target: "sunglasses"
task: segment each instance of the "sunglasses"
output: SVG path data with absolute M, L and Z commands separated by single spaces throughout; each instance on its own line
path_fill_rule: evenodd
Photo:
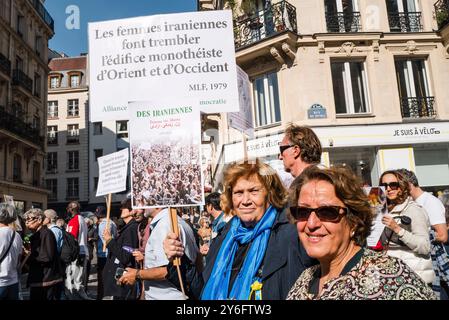
M 279 149 L 281 156 L 285 150 L 295 146 L 296 145 L 281 145 L 280 144 Z
M 385 187 L 385 189 L 386 191 L 389 186 L 391 190 L 395 190 L 399 189 L 400 185 L 399 182 L 393 182 L 389 183 L 382 183 L 379 185 Z
M 37 217 L 32 217 L 25 219 L 25 222 L 31 222 L 37 219 Z
M 311 213 L 314 212 L 321 221 L 326 222 L 335 222 L 339 220 L 342 215 L 346 214 L 350 211 L 347 207 L 333 206 L 324 206 L 316 208 L 311 208 L 299 206 L 294 206 L 289 208 L 292 216 L 296 221 L 307 221 L 309 218 Z M 343 209 L 344 212 L 340 213 Z

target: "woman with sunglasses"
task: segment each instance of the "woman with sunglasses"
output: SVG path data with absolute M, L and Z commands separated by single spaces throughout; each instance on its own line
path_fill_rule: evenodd
M 285 299 L 290 288 L 303 269 L 315 263 L 305 253 L 304 249 L 300 244 L 294 226 L 289 223 L 286 214 L 287 193 L 274 169 L 266 164 L 257 161 L 253 163 L 247 162 L 230 165 L 224 175 L 224 192 L 221 197 L 221 206 L 226 214 L 230 214 L 234 216 L 218 234 L 211 243 L 203 271 L 196 269 L 191 274 L 188 285 L 192 291 L 189 297 L 205 300 L 276 300 Z M 176 235 L 171 232 L 164 241 L 164 250 L 169 260 L 176 256 L 185 259 L 184 250 Z M 176 269 L 169 265 L 169 279 L 173 282 L 177 280 Z M 187 263 L 183 261 L 181 266 L 186 267 Z
M 430 224 L 428 217 L 424 209 L 415 202 L 410 196 L 409 184 L 405 177 L 399 172 L 394 170 L 384 171 L 380 178 L 379 185 L 385 187 L 389 214 L 384 216 L 382 221 L 386 226 L 381 237 L 382 244 L 388 255 L 402 259 L 409 267 L 413 270 L 430 286 L 433 282 L 434 276 L 430 254 L 430 242 L 429 238 Z
M 318 260 L 319 264 L 304 271 L 289 292 L 287 299 L 296 300 L 320 299 L 324 300 L 409 299 L 435 299 L 433 293 L 420 277 L 400 260 L 366 248 L 366 239 L 370 232 L 373 215 L 367 196 L 362 189 L 362 183 L 349 169 L 341 168 L 322 169 L 313 167 L 304 171 L 292 184 L 290 199 L 292 206 L 290 210 L 291 218 L 295 223 L 299 237 L 309 256 Z

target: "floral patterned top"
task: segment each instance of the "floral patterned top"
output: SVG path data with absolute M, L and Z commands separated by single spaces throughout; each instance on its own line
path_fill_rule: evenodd
M 291 289 L 286 300 L 434 300 L 436 297 L 429 286 L 400 259 L 388 256 L 383 252 L 377 252 L 367 249 L 362 249 L 363 253 L 358 263 L 346 273 L 325 283 L 320 296 L 311 293 L 311 285 L 320 273 L 319 265 L 308 268 L 301 275 Z

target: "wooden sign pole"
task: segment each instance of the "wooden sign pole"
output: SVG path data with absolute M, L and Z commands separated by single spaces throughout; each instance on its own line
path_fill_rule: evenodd
M 243 146 L 244 158 L 244 162 L 248 162 L 248 158 L 247 143 L 247 139 L 246 134 L 242 131 L 241 130 L 242 138 Z
M 106 225 L 106 230 L 109 230 L 110 224 L 110 218 L 111 200 L 112 196 L 109 192 L 107 200 L 107 208 Z M 103 252 L 106 251 L 106 242 L 103 242 Z
M 175 208 L 169 208 L 172 232 L 175 233 L 178 238 L 179 238 L 179 234 L 178 219 L 177 212 Z M 173 265 L 177 268 L 178 277 L 183 295 L 186 297 L 180 269 L 181 262 L 179 257 L 175 257 L 173 261 Z

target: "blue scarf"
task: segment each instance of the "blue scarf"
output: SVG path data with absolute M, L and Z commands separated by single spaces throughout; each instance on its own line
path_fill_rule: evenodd
M 223 300 L 227 299 L 248 300 L 250 292 L 250 287 L 265 255 L 269 238 L 276 216 L 276 209 L 270 205 L 270 206 L 259 221 L 254 228 L 247 228 L 242 224 L 240 218 L 234 217 L 231 221 L 231 226 L 221 246 L 208 281 L 203 289 L 202 300 Z M 234 257 L 240 244 L 246 244 L 251 243 L 245 258 L 241 269 L 235 280 L 232 288 L 228 297 L 228 291 Z

